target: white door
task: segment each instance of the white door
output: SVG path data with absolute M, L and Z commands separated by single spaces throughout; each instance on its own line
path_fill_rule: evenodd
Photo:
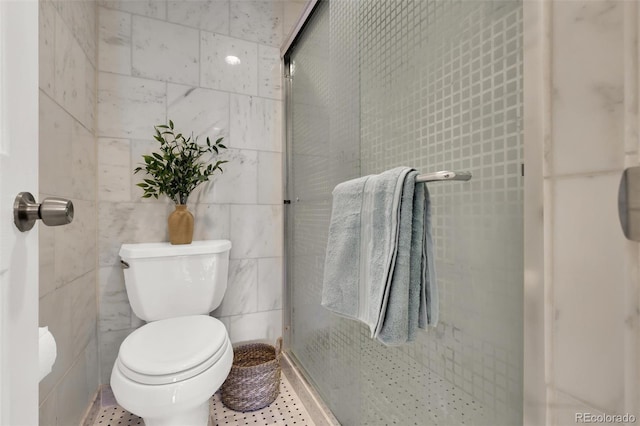
M 0 425 L 38 425 L 38 225 L 23 234 L 13 225 L 13 202 L 18 192 L 27 191 L 37 196 L 38 192 L 38 5 L 36 0 L 0 0 L 0 250 Z

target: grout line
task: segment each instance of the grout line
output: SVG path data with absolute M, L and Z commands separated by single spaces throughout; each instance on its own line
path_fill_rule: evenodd
M 282 98 L 260 96 L 256 95 L 216 88 L 205 86 L 195 86 L 192 84 L 182 82 L 178 82 L 166 80 L 160 80 L 147 77 L 129 74 L 124 74 L 115 72 L 96 69 L 97 74 L 103 74 L 122 77 L 126 77 L 144 80 L 147 81 L 160 83 L 165 82 L 171 84 L 186 86 L 192 88 L 216 92 L 249 97 L 263 99 L 261 100 L 272 101 L 278 103 L 284 102 Z

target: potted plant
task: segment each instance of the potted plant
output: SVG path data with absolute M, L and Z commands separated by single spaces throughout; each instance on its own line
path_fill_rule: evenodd
M 170 119 L 167 125 L 160 125 L 154 126 L 156 133 L 153 138 L 160 143 L 159 151 L 143 156 L 144 163 L 134 169 L 134 174 L 143 171 L 149 175 L 136 185 L 144 190 L 143 198 L 158 197 L 163 194 L 170 198 L 175 204 L 175 210 L 168 218 L 169 237 L 171 244 L 191 244 L 193 236 L 193 215 L 187 209 L 187 200 L 192 191 L 201 184 L 208 181 L 216 171 L 224 172 L 220 165 L 227 162 L 223 160 L 211 162 L 221 149 L 227 149 L 222 143 L 222 136 L 212 144 L 208 136 L 205 144 L 199 144 L 193 136 L 185 138 L 182 133 L 174 131 L 174 124 Z M 202 158 L 209 153 L 212 157 L 208 159 Z

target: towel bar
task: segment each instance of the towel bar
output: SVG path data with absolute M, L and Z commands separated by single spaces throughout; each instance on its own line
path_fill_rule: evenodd
M 440 171 L 437 172 L 424 174 L 416 176 L 416 182 L 426 182 L 449 181 L 453 180 L 460 181 L 467 181 L 472 178 L 472 174 L 469 172 Z

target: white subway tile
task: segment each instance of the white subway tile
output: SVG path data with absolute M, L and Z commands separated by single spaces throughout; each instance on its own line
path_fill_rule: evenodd
M 270 344 L 274 345 L 277 338 L 282 336 L 282 310 L 271 311 L 232 316 L 229 319 L 230 335 L 231 342 L 234 343 L 258 340 L 269 342 Z
M 202 31 L 201 36 L 201 55 L 200 59 L 201 71 L 200 85 L 204 87 L 252 95 L 257 95 L 258 91 L 258 63 L 257 44 L 243 40 Z
M 188 1 L 168 1 L 168 20 L 180 24 L 220 34 L 228 35 L 229 31 L 229 0 L 192 0 Z
M 231 99 L 230 128 L 230 146 L 237 148 L 282 152 L 282 102 L 278 101 L 248 96 L 232 94 Z
M 284 3 L 277 1 L 261 1 L 231 0 L 230 7 L 230 36 L 238 38 L 253 41 L 262 44 L 278 47 L 282 44 L 283 34 Z
M 203 144 L 208 136 L 213 142 L 220 136 L 228 140 L 229 130 L 229 94 L 225 92 L 176 84 L 169 84 L 167 92 L 168 118 L 172 120 L 179 131 L 188 136 L 192 134 L 198 138 Z
M 282 157 L 282 153 L 264 152 L 258 152 L 258 204 L 283 204 L 283 199 Z
M 262 45 L 258 45 L 258 96 L 279 100 L 282 99 L 282 75 L 280 53 L 279 48 Z
M 130 144 L 128 139 L 122 139 L 100 138 L 98 141 L 98 196 L 100 201 L 121 201 L 126 202 L 131 200 L 131 183 L 133 172 L 133 168 L 130 161 Z
M 154 133 L 153 126 L 164 123 L 166 119 L 165 113 L 166 103 L 166 84 L 162 82 L 101 72 L 99 76 L 98 109 L 98 136 L 106 137 L 143 139 L 152 137 Z
M 58 14 L 56 15 L 55 34 L 55 75 L 54 92 L 56 102 L 62 106 L 74 117 L 80 121 L 85 122 L 86 92 L 86 72 L 85 65 L 86 57 L 80 46 Z
M 276 258 L 266 258 L 258 259 L 258 310 L 262 311 L 282 309 L 283 291 L 283 258 L 280 257 Z
M 91 64 L 95 65 L 96 57 L 96 12 L 97 4 L 93 1 L 81 1 L 53 0 L 62 19 L 65 23 L 73 36 L 79 43 L 85 55 Z
M 173 203 L 128 203 L 100 202 L 98 216 L 98 230 L 99 262 L 100 266 L 111 266 L 120 264 L 118 253 L 123 243 L 155 242 L 168 241 L 167 218 L 174 209 Z
M 244 258 L 277 257 L 282 256 L 283 244 L 283 213 L 282 206 L 254 205 L 231 205 L 231 240 L 233 245 L 230 255 L 233 259 Z
M 553 3 L 552 61 L 555 65 L 552 74 L 553 90 L 552 107 L 553 111 L 551 156 L 554 174 L 569 174 L 622 168 L 624 147 L 624 73 L 623 60 L 624 45 L 622 32 L 624 2 L 579 1 Z
M 230 231 L 230 227 L 229 223 L 230 217 L 230 209 L 229 205 L 196 203 L 192 208 L 191 204 L 189 207 L 194 215 L 194 240 L 229 239 Z
M 96 139 L 92 133 L 75 120 L 72 127 L 71 152 L 71 168 L 66 171 L 68 174 L 70 169 L 73 171 L 71 179 L 71 196 L 78 199 L 95 201 L 96 189 Z
M 101 333 L 107 331 L 118 330 L 122 330 L 131 328 L 131 310 L 129 301 L 125 286 L 123 271 L 120 265 L 113 265 L 99 268 L 99 296 L 100 310 L 99 329 Z
M 230 161 L 222 165 L 224 173 L 216 175 L 213 181 L 207 187 L 203 188 L 202 199 L 208 202 L 225 203 L 256 204 L 258 199 L 257 188 L 258 177 L 257 173 L 258 167 L 258 155 L 257 151 L 229 149 L 222 152 L 218 159 Z
M 109 384 L 114 363 L 117 358 L 120 346 L 122 342 L 130 333 L 134 331 L 132 328 L 127 330 L 106 331 L 101 333 L 99 352 L 100 354 L 100 369 L 101 383 L 105 384 Z
M 73 119 L 53 100 L 46 95 L 41 95 L 39 101 L 39 188 L 42 193 L 70 197 L 72 192 L 72 176 L 68 172 L 71 168 L 72 149 Z
M 57 288 L 64 285 L 95 269 L 96 247 L 96 213 L 95 202 L 76 199 L 71 199 L 74 205 L 74 218 L 70 224 L 60 227 L 56 227 L 54 231 L 54 275 Z
M 70 286 L 71 306 L 73 307 L 71 313 L 72 352 L 74 358 L 80 355 L 85 349 L 92 339 L 95 340 L 97 331 L 98 312 L 96 291 L 97 285 L 96 281 L 97 279 L 95 268 L 89 272 L 69 284 Z M 93 372 L 96 376 L 98 372 Z
M 99 3 L 102 6 L 127 12 L 138 15 L 151 17 L 162 20 L 166 19 L 166 0 L 100 0 Z
M 258 276 L 258 261 L 255 259 L 245 259 L 235 260 L 231 259 L 229 265 L 229 275 L 227 288 L 221 304 L 212 314 L 216 317 L 222 317 L 247 313 L 252 313 L 257 311 L 258 301 L 257 274 Z
M 196 85 L 199 83 L 199 31 L 179 25 L 133 15 L 132 22 L 132 75 L 151 79 Z
M 97 97 L 97 72 L 95 67 L 90 61 L 85 61 L 85 88 L 84 111 L 84 119 L 81 120 L 83 125 L 93 134 L 95 134 L 97 115 L 96 107 Z
M 114 73 L 127 75 L 131 75 L 131 14 L 104 8 L 100 8 L 99 27 L 98 70 Z
M 624 396 L 624 357 L 621 349 L 624 345 L 625 249 L 626 241 L 620 229 L 617 211 L 617 191 L 619 176 L 614 174 L 561 179 L 555 181 L 556 192 L 553 215 L 553 288 L 555 307 L 553 344 L 554 382 L 558 388 L 588 403 L 611 412 L 622 412 Z M 592 202 L 585 205 L 584 196 L 587 192 Z

